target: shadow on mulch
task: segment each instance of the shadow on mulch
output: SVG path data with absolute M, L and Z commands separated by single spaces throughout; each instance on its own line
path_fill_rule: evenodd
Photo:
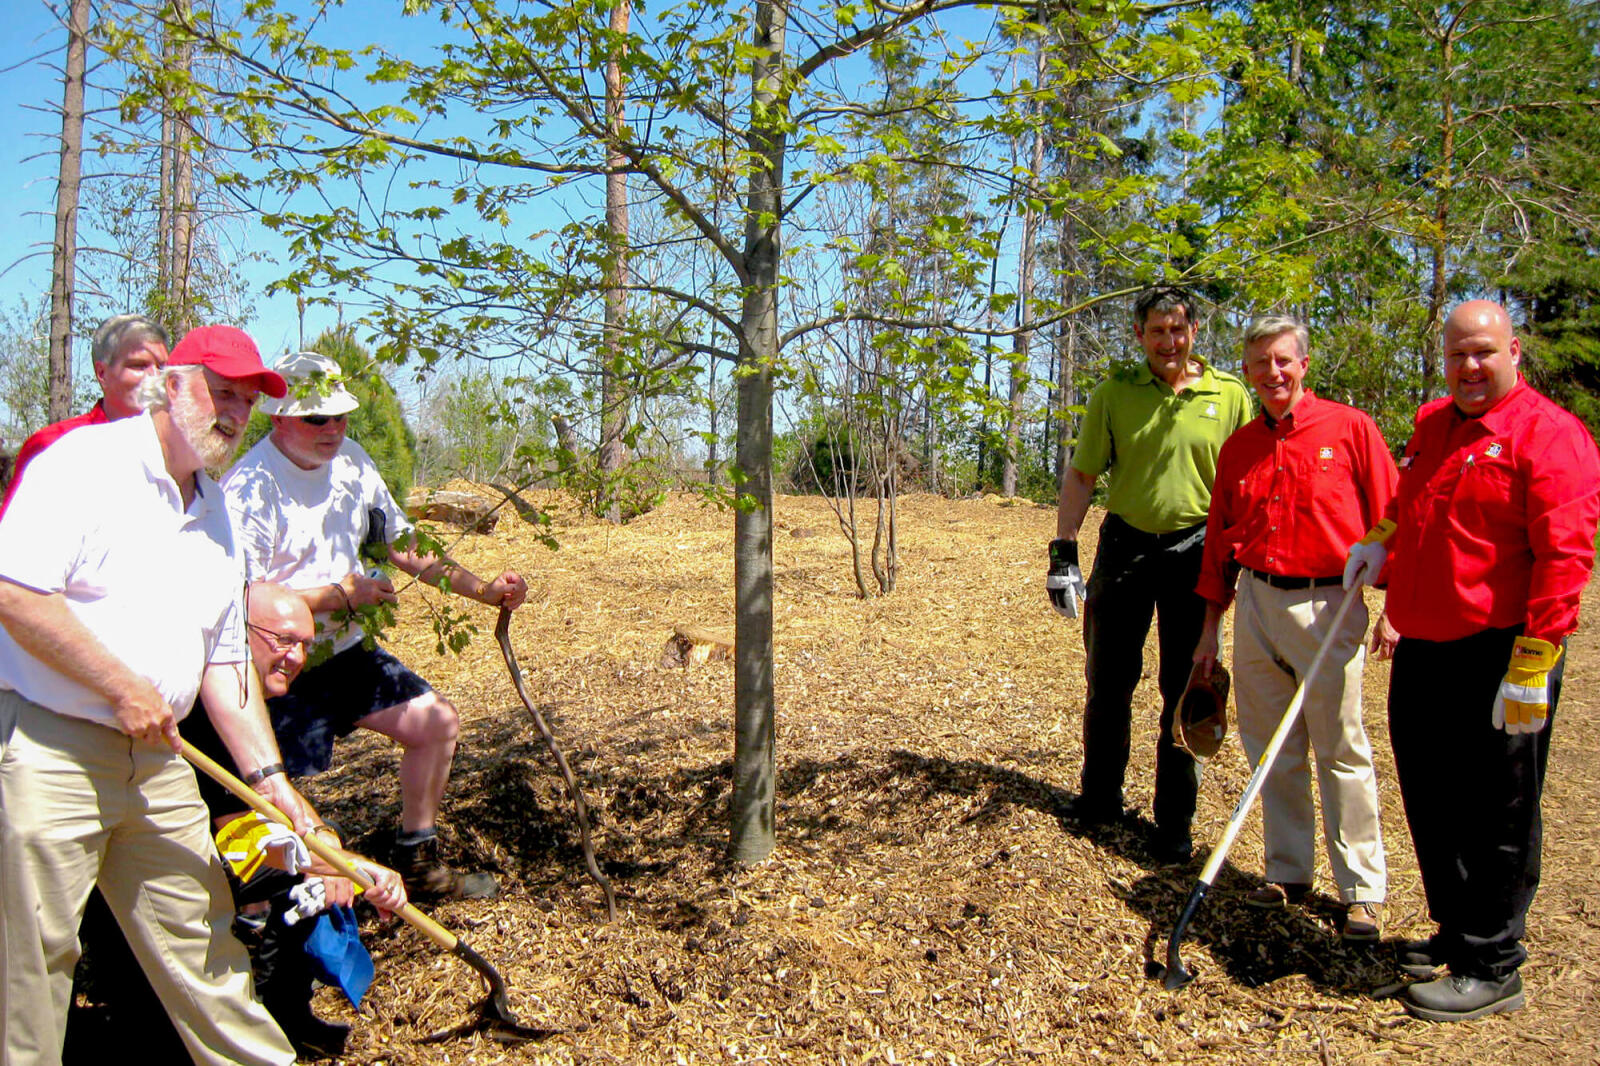
M 1344 908 L 1340 902 L 1317 893 L 1303 905 L 1274 911 L 1251 908 L 1243 903 L 1244 894 L 1266 882 L 1225 862 L 1203 906 L 1185 934 L 1186 960 L 1203 946 L 1231 981 L 1254 988 L 1298 973 L 1325 994 L 1344 996 L 1389 996 L 1398 986 L 1395 954 L 1397 941 L 1347 945 L 1338 935 Z M 1169 936 L 1205 861 L 1204 849 L 1184 866 L 1162 865 L 1147 850 L 1156 828 L 1147 818 L 1131 816 L 1109 823 L 1081 827 L 1068 813 L 1074 794 L 1015 770 L 972 760 L 954 761 L 896 749 L 885 756 L 894 774 L 920 780 L 924 794 L 988 795 L 988 802 L 970 819 L 1008 817 L 1010 808 L 1027 807 L 1057 819 L 1063 830 L 1138 864 L 1150 873 L 1122 889 L 1113 880 L 1112 893 L 1149 923 L 1145 954 L 1147 977 L 1162 978 Z M 1188 965 L 1196 977 L 1208 967 Z

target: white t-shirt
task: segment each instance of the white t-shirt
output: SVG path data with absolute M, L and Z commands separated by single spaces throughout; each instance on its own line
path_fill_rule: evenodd
M 368 567 L 359 554 L 367 532 L 369 508 L 380 508 L 386 515 L 386 540 L 391 542 L 412 528 L 384 482 L 375 464 L 360 446 L 347 438 L 331 462 L 312 470 L 304 470 L 285 457 L 268 436 L 245 453 L 221 481 L 250 581 L 274 581 L 300 591 L 338 582 L 352 572 L 364 572 Z M 336 653 L 358 644 L 362 633 L 357 625 L 328 630 L 329 614 L 317 614 L 319 641 L 332 634 Z
M 249 659 L 242 610 L 243 571 L 220 488 L 203 471 L 196 474 L 196 496 L 185 511 L 178 485 L 168 472 L 152 419 L 145 415 L 82 428 L 61 438 L 32 462 L 0 524 L 0 577 L 43 594 L 62 593 L 69 609 L 116 658 L 154 685 L 180 720 L 191 710 L 206 663 L 243 663 Z M 0 626 L 0 685 L 60 714 L 116 725 L 111 707 L 101 696 L 33 658 Z

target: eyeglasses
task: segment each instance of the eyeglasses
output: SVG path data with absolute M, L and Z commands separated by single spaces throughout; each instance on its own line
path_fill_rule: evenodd
M 332 421 L 343 422 L 347 420 L 347 414 L 340 414 L 338 415 L 319 415 L 301 416 L 301 421 L 309 425 L 316 427 L 322 427 Z
M 286 634 L 280 633 L 259 625 L 247 622 L 246 625 L 249 630 L 268 641 L 278 653 L 287 653 L 297 646 L 308 651 L 312 641 L 308 639 L 298 639 Z

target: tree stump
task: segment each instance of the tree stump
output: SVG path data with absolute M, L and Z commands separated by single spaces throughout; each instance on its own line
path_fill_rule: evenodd
M 487 534 L 493 531 L 499 519 L 494 503 L 468 493 L 416 489 L 407 497 L 406 513 L 414 520 L 443 522 L 461 527 L 469 532 Z
M 733 637 L 724 634 L 689 626 L 675 625 L 671 636 L 664 646 L 661 661 L 662 667 L 689 666 L 698 666 L 710 661 L 726 660 L 732 657 L 734 646 Z

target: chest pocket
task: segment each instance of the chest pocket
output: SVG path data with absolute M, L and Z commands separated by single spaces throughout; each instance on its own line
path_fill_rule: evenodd
M 1447 493 L 1456 522 L 1461 528 L 1488 534 L 1498 527 L 1520 527 L 1524 525 L 1525 498 L 1509 454 L 1491 455 L 1481 448 L 1464 457 L 1451 459 L 1455 469 Z

